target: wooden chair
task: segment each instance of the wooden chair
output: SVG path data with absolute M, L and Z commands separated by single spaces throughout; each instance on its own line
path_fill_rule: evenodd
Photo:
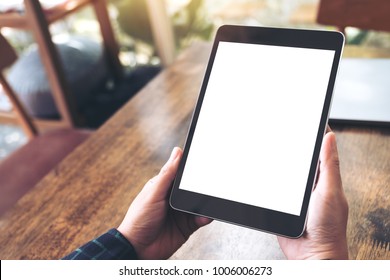
M 367 30 L 390 31 L 390 22 L 389 18 L 390 12 L 390 0 L 358 0 L 360 1 L 352 0 L 321 0 L 319 6 L 317 17 L 317 22 L 321 24 L 337 26 L 340 31 L 345 33 L 345 27 L 354 27 Z
M 390 29 L 390 22 L 389 18 L 390 12 L 390 0 L 384 0 L 320 0 L 317 16 L 317 23 L 336 26 L 339 30 L 345 34 L 345 27 L 354 27 L 366 30 L 384 31 L 389 33 Z M 347 45 L 344 51 L 344 57 L 367 58 L 381 58 L 390 56 L 390 49 L 370 46 Z
M 22 29 L 31 31 L 34 36 L 37 43 L 41 58 L 46 71 L 54 99 L 61 118 L 61 121 L 39 122 L 36 123 L 51 126 L 72 127 L 82 125 L 82 119 L 76 108 L 74 98 L 69 92 L 69 87 L 66 82 L 64 73 L 57 50 L 52 40 L 49 28 L 50 24 L 65 17 L 74 12 L 88 5 L 92 5 L 94 9 L 96 17 L 99 23 L 103 41 L 107 61 L 115 78 L 119 80 L 122 76 L 122 67 L 118 58 L 119 48 L 115 39 L 108 15 L 106 0 L 67 0 L 62 4 L 53 7 L 47 10 L 43 10 L 39 0 L 24 0 L 25 11 L 21 14 L 16 12 L 12 13 L 0 14 L 0 28 L 3 27 Z M 1 112 L 0 117 L 2 121 L 12 122 L 12 118 L 5 112 Z
M 23 146 L 0 163 L 0 216 L 8 209 L 21 197 L 38 182 L 58 163 L 77 146 L 85 140 L 90 135 L 89 131 L 76 130 L 70 128 L 55 130 L 43 134 L 39 134 L 35 126 L 19 101 L 16 94 L 9 85 L 3 74 L 3 70 L 13 64 L 17 57 L 17 55 L 4 37 L 0 33 L 0 82 L 4 90 L 12 103 L 14 112 L 26 133 L 30 137 L 28 143 Z

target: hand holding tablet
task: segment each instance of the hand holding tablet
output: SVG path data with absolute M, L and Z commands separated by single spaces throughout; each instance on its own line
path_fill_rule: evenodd
M 170 157 L 157 176 L 148 181 L 132 203 L 123 221 L 118 229 L 131 243 L 139 259 L 155 259 L 168 258 L 187 240 L 192 233 L 200 227 L 208 224 L 211 220 L 201 217 L 170 209 L 168 205 L 168 197 L 174 177 L 178 170 L 179 163 L 182 157 L 182 151 L 175 147 Z M 346 232 L 348 213 L 348 206 L 341 183 L 335 137 L 333 133 L 327 133 L 324 138 L 323 145 L 321 150 L 318 182 L 312 196 L 313 201 L 310 206 L 307 228 L 303 236 L 297 239 L 279 237 L 279 244 L 288 259 L 348 259 Z
M 344 41 L 343 36 L 337 32 L 234 26 L 223 26 L 218 30 L 184 149 L 184 154 L 175 180 L 171 198 L 171 205 L 175 209 L 289 237 L 298 237 L 303 234 L 310 197 L 316 178 L 320 148 L 327 123 L 337 69 Z

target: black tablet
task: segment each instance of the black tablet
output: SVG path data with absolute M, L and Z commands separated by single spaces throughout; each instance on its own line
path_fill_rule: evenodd
M 338 32 L 239 26 L 222 26 L 217 33 L 184 148 L 184 154 L 174 184 L 170 199 L 171 206 L 175 209 L 289 237 L 299 237 L 304 231 L 310 196 L 315 182 L 321 144 L 326 128 L 336 75 L 344 41 L 343 35 Z

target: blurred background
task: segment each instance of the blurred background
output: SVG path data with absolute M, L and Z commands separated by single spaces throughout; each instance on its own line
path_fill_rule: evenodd
M 154 1 L 153 12 L 167 17 L 172 33 L 172 37 L 164 37 L 165 33 L 160 34 L 162 41 L 160 47 L 155 39 L 153 24 L 150 18 L 150 9 L 146 0 L 107 0 L 108 10 L 113 29 L 120 48 L 120 61 L 124 68 L 125 76 L 125 83 L 119 85 L 108 75 L 94 91 L 95 100 L 89 101 L 92 105 L 82 111 L 87 117 L 86 127 L 97 128 L 163 68 L 168 66 L 171 61 L 184 49 L 196 41 L 212 41 L 217 28 L 224 24 L 236 24 L 262 26 L 289 27 L 320 29 L 336 29 L 335 27 L 319 25 L 316 21 L 319 0 L 176 0 Z M 81 36 L 98 41 L 102 40 L 93 9 L 87 6 L 50 25 L 50 29 L 54 42 L 60 42 L 72 36 Z M 390 33 L 361 30 L 356 28 L 346 28 L 347 44 L 370 48 L 385 49 L 390 49 Z M 0 160 L 27 141 L 27 137 L 17 125 L 8 124 L 0 121 Z M 30 32 L 12 28 L 2 27 L 1 32 L 8 40 L 21 56 L 34 47 L 34 39 Z M 23 0 L 0 0 L 0 13 L 6 14 L 10 12 L 23 13 Z M 41 3 L 45 10 L 65 2 L 67 0 L 42 0 Z M 11 106 L 5 95 L 0 93 L 0 111 L 11 110 Z M 161 48 L 165 48 L 165 57 L 162 56 Z

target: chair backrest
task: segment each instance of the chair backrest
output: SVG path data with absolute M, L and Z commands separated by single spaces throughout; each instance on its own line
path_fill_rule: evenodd
M 390 31 L 390 0 L 321 0 L 317 16 L 317 22 L 326 25 L 333 25 L 338 27 L 343 33 L 346 27 L 354 27 L 367 30 Z
M 20 102 L 17 96 L 3 75 L 3 71 L 8 67 L 12 65 L 17 59 L 17 55 L 13 47 L 9 43 L 4 36 L 0 32 L 0 83 L 2 86 L 5 93 L 9 99 L 13 106 L 13 108 L 26 134 L 31 138 L 38 134 L 37 130 L 31 119 L 26 112 L 23 106 Z

